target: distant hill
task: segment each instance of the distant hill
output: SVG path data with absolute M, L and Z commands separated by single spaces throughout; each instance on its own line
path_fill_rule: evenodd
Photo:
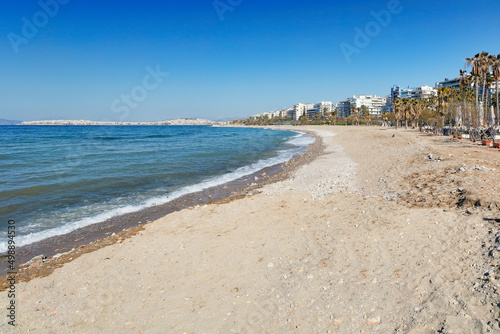
M 0 119 L 0 125 L 12 125 L 21 123 L 21 121 L 12 120 Z

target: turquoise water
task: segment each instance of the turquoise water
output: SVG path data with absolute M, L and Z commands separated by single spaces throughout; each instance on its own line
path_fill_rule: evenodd
M 68 233 L 78 228 L 104 221 L 112 217 L 168 202 L 183 195 L 234 180 L 269 166 L 289 160 L 313 140 L 309 137 L 295 132 L 263 129 L 202 127 L 194 126 L 0 126 L 0 215 L 2 219 L 0 233 L 0 252 L 6 252 L 7 220 L 15 219 L 18 236 L 16 242 L 19 247 L 56 235 Z

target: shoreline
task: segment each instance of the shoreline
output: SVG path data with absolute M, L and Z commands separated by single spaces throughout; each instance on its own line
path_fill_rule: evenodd
M 106 239 L 111 244 L 83 255 L 73 252 L 67 255 L 69 261 L 49 275 L 18 284 L 18 331 L 23 333 L 40 331 L 67 332 L 222 332 L 390 333 L 455 332 L 498 332 L 500 324 L 497 290 L 500 286 L 500 228 L 498 216 L 500 200 L 497 178 L 500 162 L 500 154 L 441 137 L 424 136 L 414 131 L 376 128 L 304 127 L 321 138 L 322 153 L 306 164 L 297 165 L 286 178 L 263 186 L 233 200 L 188 208 Z M 7 306 L 7 292 L 1 292 L 0 298 Z
M 18 274 L 18 281 L 27 282 L 36 277 L 45 277 L 58 268 L 82 255 L 122 241 L 135 235 L 146 225 L 170 214 L 187 208 L 213 204 L 224 203 L 250 195 L 257 189 L 262 188 L 264 185 L 281 181 L 289 177 L 290 173 L 297 168 L 313 160 L 322 153 L 322 146 L 321 139 L 312 131 L 300 131 L 315 139 L 313 143 L 304 148 L 304 152 L 281 164 L 266 167 L 258 171 L 221 185 L 184 195 L 167 203 L 143 209 L 139 211 L 113 217 L 105 221 L 80 228 L 67 234 L 54 236 L 25 246 L 19 247 L 16 251 L 16 263 L 20 268 Z M 0 291 L 4 291 L 7 286 L 6 280 L 8 268 L 6 252 L 0 256 L 2 260 L 0 279 L 2 283 Z M 287 128 L 286 130 L 295 131 Z

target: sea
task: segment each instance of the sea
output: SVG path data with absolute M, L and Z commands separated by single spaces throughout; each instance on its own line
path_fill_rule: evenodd
M 55 236 L 63 235 L 92 224 L 99 224 L 111 218 L 167 203 L 185 195 L 230 182 L 268 167 L 283 163 L 304 152 L 305 148 L 315 140 L 302 132 L 268 129 L 197 126 L 0 126 L 0 233 L 0 254 L 7 251 L 7 228 L 9 220 L 14 220 L 16 227 L 16 246 L 21 247 Z

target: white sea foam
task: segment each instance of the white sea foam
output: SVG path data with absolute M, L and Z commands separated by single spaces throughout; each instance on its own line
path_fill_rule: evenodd
M 298 132 L 298 135 L 295 136 L 288 141 L 287 142 L 287 143 L 295 146 L 304 147 L 314 143 L 315 139 L 315 138 L 308 136 L 307 135 L 307 134 L 302 132 Z
M 72 222 L 66 223 L 58 227 L 22 236 L 16 236 L 16 246 L 19 247 L 27 245 L 55 236 L 67 234 L 81 228 L 94 224 L 103 222 L 114 217 L 138 211 L 154 206 L 164 204 L 190 193 L 201 191 L 208 188 L 224 184 L 254 173 L 265 168 L 285 162 L 293 158 L 294 156 L 303 152 L 303 148 L 313 143 L 315 139 L 302 132 L 297 132 L 298 134 L 286 142 L 296 147 L 286 150 L 278 151 L 278 156 L 261 160 L 253 164 L 239 168 L 232 172 L 219 176 L 208 179 L 197 184 L 184 187 L 167 195 L 149 199 L 138 205 L 129 205 L 109 210 L 99 214 Z M 6 252 L 8 248 L 7 239 L 3 238 L 0 243 L 0 253 Z

